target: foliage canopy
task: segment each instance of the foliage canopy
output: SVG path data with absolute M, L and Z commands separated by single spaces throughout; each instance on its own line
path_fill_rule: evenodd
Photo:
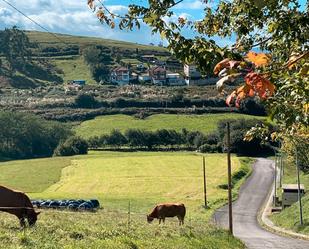
M 124 15 L 113 14 L 101 1 L 87 0 L 89 7 L 95 11 L 99 20 L 114 29 L 117 24 L 120 29 L 131 29 L 140 28 L 141 23 L 147 24 L 151 29 L 153 33 L 159 33 L 168 43 L 168 48 L 177 58 L 186 63 L 195 63 L 204 71 L 210 72 L 214 67 L 214 73 L 223 76 L 217 86 L 221 91 L 224 85 L 237 77 L 243 77 L 245 84 L 233 92 L 227 99 L 227 104 L 239 106 L 243 98 L 255 96 L 266 101 L 269 115 L 279 124 L 281 132 L 277 133 L 277 137 L 301 137 L 307 139 L 309 120 L 308 114 L 309 104 L 309 65 L 308 61 L 309 53 L 308 49 L 309 43 L 309 18 L 308 14 L 309 4 L 302 6 L 298 0 L 249 0 L 215 1 L 201 0 L 205 5 L 203 18 L 199 20 L 191 20 L 176 16 L 174 7 L 186 0 L 163 0 L 157 1 L 149 0 L 147 4 L 142 5 L 132 4 L 128 6 L 128 12 Z M 220 48 L 212 38 L 216 36 L 223 38 L 236 38 L 233 45 Z M 186 37 L 183 31 L 190 29 L 197 34 L 194 38 Z M 251 50 L 256 48 L 266 52 L 262 55 L 256 55 L 252 52 L 248 54 Z M 252 131 L 249 137 L 256 132 L 260 133 L 264 126 Z M 97 3 L 100 7 L 96 8 Z

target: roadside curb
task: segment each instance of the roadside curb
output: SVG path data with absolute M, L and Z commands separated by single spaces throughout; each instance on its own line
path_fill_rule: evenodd
M 291 231 L 275 225 L 274 224 L 268 217 L 271 213 L 271 209 L 272 201 L 274 194 L 274 184 L 272 184 L 271 189 L 265 202 L 261 208 L 257 218 L 259 224 L 268 231 L 289 237 L 305 240 L 309 240 L 309 236 Z M 273 163 L 272 166 L 274 166 Z

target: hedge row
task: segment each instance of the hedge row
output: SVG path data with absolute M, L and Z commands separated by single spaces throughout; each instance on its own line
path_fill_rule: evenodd
M 160 129 L 155 131 L 149 131 L 137 129 L 129 129 L 123 133 L 118 130 L 113 130 L 110 134 L 90 138 L 88 141 L 89 146 L 94 149 L 99 148 L 117 149 L 121 148 L 140 149 L 152 150 L 160 148 L 174 148 L 191 150 L 194 149 L 202 152 L 213 153 L 224 152 L 227 150 L 226 137 L 226 125 L 229 121 L 231 128 L 231 152 L 239 154 L 252 156 L 264 154 L 272 154 L 273 152 L 272 146 L 276 146 L 276 144 L 270 144 L 268 145 L 262 144 L 260 139 L 255 138 L 250 141 L 244 141 L 244 136 L 250 128 L 258 124 L 262 124 L 262 121 L 254 119 L 248 120 L 242 119 L 234 120 L 228 119 L 219 122 L 217 130 L 213 134 L 206 135 L 198 131 L 189 131 L 184 129 L 180 132 L 173 130 Z M 275 129 L 271 124 L 263 123 L 269 127 L 269 133 L 273 132 Z
M 211 113 L 229 113 L 233 112 L 238 113 L 240 111 L 235 108 L 231 108 L 227 107 L 223 108 L 211 107 L 213 108 L 109 108 L 87 109 L 61 108 L 53 109 L 46 109 L 44 110 L 40 109 L 32 110 L 32 112 L 43 117 L 48 120 L 54 120 L 63 122 L 72 121 L 83 121 L 92 119 L 98 116 L 107 115 L 123 114 L 126 115 L 133 115 L 138 118 L 144 118 L 151 115 L 158 114 L 198 114 L 196 115 Z

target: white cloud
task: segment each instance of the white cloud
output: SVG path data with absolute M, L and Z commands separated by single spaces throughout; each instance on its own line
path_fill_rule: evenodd
M 52 32 L 63 33 L 75 35 L 81 35 L 137 42 L 147 44 L 151 43 L 158 44 L 161 40 L 158 34 L 152 35 L 150 29 L 144 24 L 142 24 L 140 30 L 130 31 L 122 31 L 116 28 L 112 30 L 99 22 L 95 14 L 88 7 L 85 0 L 10 0 L 9 2 L 28 15 L 34 20 L 47 29 Z M 0 0 L 0 29 L 11 27 L 15 25 L 22 29 L 33 30 L 38 30 L 43 31 L 38 26 L 9 6 Z M 170 20 L 177 21 L 178 17 L 182 17 L 191 20 L 196 18 L 193 9 L 202 9 L 206 6 L 199 0 L 187 0 L 175 7 L 176 12 L 175 15 L 166 21 Z M 112 5 L 117 1 L 104 1 L 110 10 L 119 14 L 124 14 L 127 10 L 127 6 L 116 4 Z M 184 34 L 189 37 L 192 37 L 192 31 L 185 31 Z M 229 41 L 221 41 L 225 44 Z M 120 0 L 118 3 L 122 3 Z
M 52 32 L 72 34 L 73 35 L 81 35 L 123 40 L 131 41 L 133 42 L 138 41 L 144 43 L 158 43 L 160 39 L 156 36 L 151 35 L 149 28 L 142 24 L 141 30 L 133 32 L 128 32 L 115 29 L 113 30 L 99 22 L 95 14 L 88 7 L 85 0 L 74 0 L 70 1 L 66 0 L 26 0 L 22 1 L 12 0 L 9 2 L 15 6 L 45 28 Z M 16 25 L 20 28 L 28 30 L 38 30 L 42 31 L 42 29 L 28 19 L 0 0 L 0 29 L 2 29 Z M 113 12 L 120 14 L 124 13 L 127 9 L 127 7 L 123 5 L 106 5 Z

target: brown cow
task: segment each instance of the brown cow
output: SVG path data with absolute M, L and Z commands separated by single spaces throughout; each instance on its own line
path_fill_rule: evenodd
M 155 218 L 159 219 L 159 224 L 161 223 L 161 219 L 162 220 L 164 224 L 166 216 L 167 217 L 173 217 L 177 216 L 177 217 L 179 221 L 179 225 L 184 224 L 184 218 L 186 213 L 186 209 L 183 203 L 165 203 L 163 204 L 158 204 L 148 216 L 147 214 L 147 219 L 148 223 L 151 223 Z
M 26 223 L 25 222 L 25 218 L 27 219 L 30 226 L 32 226 L 36 223 L 39 212 L 35 212 L 32 204 L 30 200 L 27 195 L 21 192 L 15 191 L 7 188 L 3 186 L 0 186 L 0 211 L 6 212 L 15 215 L 20 221 L 20 223 L 21 227 L 25 227 Z

